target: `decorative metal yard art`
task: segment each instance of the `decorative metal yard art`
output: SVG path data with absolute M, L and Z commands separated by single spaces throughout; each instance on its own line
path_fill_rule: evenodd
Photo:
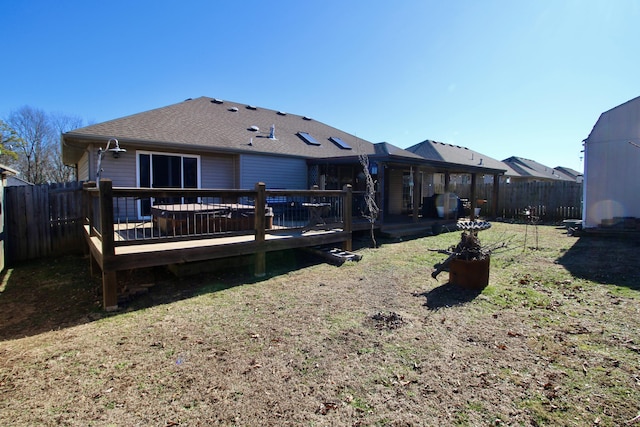
M 437 252 L 447 254 L 448 258 L 443 262 L 435 265 L 435 269 L 432 274 L 432 278 L 437 278 L 438 274 L 446 269 L 449 269 L 450 277 L 450 283 L 469 288 L 483 288 L 487 286 L 489 277 L 490 249 L 482 246 L 478 238 L 478 232 L 490 228 L 491 224 L 486 221 L 474 221 L 464 220 L 457 223 L 458 230 L 462 230 L 461 239 L 459 243 L 448 250 L 440 250 Z
M 523 212 L 523 216 L 525 219 L 525 233 L 524 240 L 523 253 L 526 249 L 526 246 L 528 230 L 528 226 L 531 225 L 534 227 L 535 245 L 535 250 L 539 249 L 538 242 L 538 228 L 537 226 L 541 217 L 536 213 L 536 208 L 527 205 Z

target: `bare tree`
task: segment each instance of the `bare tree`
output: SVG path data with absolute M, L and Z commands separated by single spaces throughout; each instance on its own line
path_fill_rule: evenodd
M 28 106 L 23 106 L 10 114 L 7 120 L 8 126 L 15 131 L 17 138 L 14 144 L 14 148 L 17 154 L 16 167 L 24 179 L 35 184 L 70 181 L 74 179 L 75 170 L 63 164 L 61 156 L 60 133 L 82 126 L 82 119 L 72 116 L 67 116 L 59 113 L 48 114 L 42 110 Z
M 365 199 L 366 211 L 361 214 L 370 222 L 370 235 L 372 240 L 373 248 L 377 247 L 377 242 L 375 238 L 375 221 L 378 219 L 379 209 L 375 200 L 375 183 L 369 169 L 369 160 L 367 154 L 359 154 L 359 161 L 362 166 L 365 177 L 366 184 L 366 188 L 364 196 Z
M 60 113 L 52 113 L 50 117 L 51 124 L 55 132 L 55 136 L 57 140 L 53 147 L 49 164 L 49 169 L 48 173 L 49 181 L 54 182 L 68 182 L 75 179 L 75 169 L 63 163 L 62 158 L 61 145 L 59 141 L 62 133 L 85 126 L 82 118 L 77 116 L 71 116 Z
M 46 183 L 46 178 L 44 172 L 44 164 L 43 160 L 46 159 L 51 143 L 50 139 L 52 131 L 47 115 L 43 110 L 38 109 L 27 106 L 24 106 L 11 113 L 7 121 L 10 126 L 15 130 L 20 139 L 15 148 L 18 155 L 18 159 L 17 166 L 24 179 L 35 184 Z

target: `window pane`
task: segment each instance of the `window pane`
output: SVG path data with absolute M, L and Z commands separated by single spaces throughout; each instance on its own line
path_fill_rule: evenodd
M 181 166 L 181 157 L 176 156 L 158 155 L 152 155 L 153 173 L 153 188 L 181 188 L 182 184 L 181 175 L 182 175 Z
M 139 171 L 140 187 L 144 187 L 148 188 L 152 186 L 150 181 L 151 179 L 150 170 L 150 155 L 146 154 L 139 154 Z
M 197 158 L 183 157 L 183 188 L 197 188 Z

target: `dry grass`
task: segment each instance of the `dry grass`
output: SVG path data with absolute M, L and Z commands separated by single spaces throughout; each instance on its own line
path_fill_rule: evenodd
M 297 270 L 295 260 L 283 257 L 266 280 L 256 282 L 246 273 L 203 275 L 177 280 L 158 269 L 131 275 L 130 279 L 156 282 L 149 295 L 134 300 L 124 311 L 109 316 L 96 310 L 98 280 L 88 277 L 87 260 L 72 258 L 17 266 L 0 294 L 0 417 L 1 425 L 243 425 L 428 425 L 517 425 L 616 426 L 631 421 L 640 411 L 640 339 L 638 242 L 631 240 L 565 236 L 564 231 L 551 226 L 527 227 L 524 248 L 525 225 L 496 224 L 479 235 L 485 244 L 508 240 L 512 249 L 492 254 L 491 284 L 480 294 L 448 286 L 446 272 L 434 280 L 430 276 L 434 264 L 444 256 L 428 249 L 443 249 L 458 242 L 458 232 L 383 245 L 378 249 L 362 249 L 363 260 L 337 267 L 326 264 L 306 264 Z

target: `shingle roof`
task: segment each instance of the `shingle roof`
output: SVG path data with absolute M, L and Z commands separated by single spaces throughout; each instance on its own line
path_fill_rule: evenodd
M 555 169 L 532 160 L 513 156 L 502 161 L 507 164 L 521 176 L 524 177 L 530 177 L 551 180 L 567 180 L 566 175 L 557 173 Z
M 507 165 L 495 159 L 465 147 L 431 140 L 427 140 L 406 149 L 417 154 L 426 159 L 456 164 L 474 168 L 499 171 L 506 171 L 506 175 L 515 174 Z
M 561 176 L 565 175 L 568 180 L 576 180 L 578 177 L 583 176 L 583 173 L 567 167 L 558 166 L 554 168 L 556 172 L 560 174 Z
M 64 140 L 86 141 L 101 136 L 105 138 L 116 137 L 123 146 L 127 143 L 153 143 L 159 146 L 187 145 L 196 150 L 275 154 L 308 158 L 328 158 L 340 156 L 357 156 L 360 152 L 368 155 L 376 153 L 374 144 L 308 117 L 206 97 L 200 97 L 164 107 L 97 124 L 74 130 L 63 135 Z M 299 135 L 305 131 L 318 141 L 320 145 L 309 144 Z M 340 148 L 339 144 L 330 140 L 333 136 L 341 139 L 350 149 Z M 269 138 L 272 124 L 275 129 L 275 139 Z M 405 152 L 409 157 L 414 155 Z

